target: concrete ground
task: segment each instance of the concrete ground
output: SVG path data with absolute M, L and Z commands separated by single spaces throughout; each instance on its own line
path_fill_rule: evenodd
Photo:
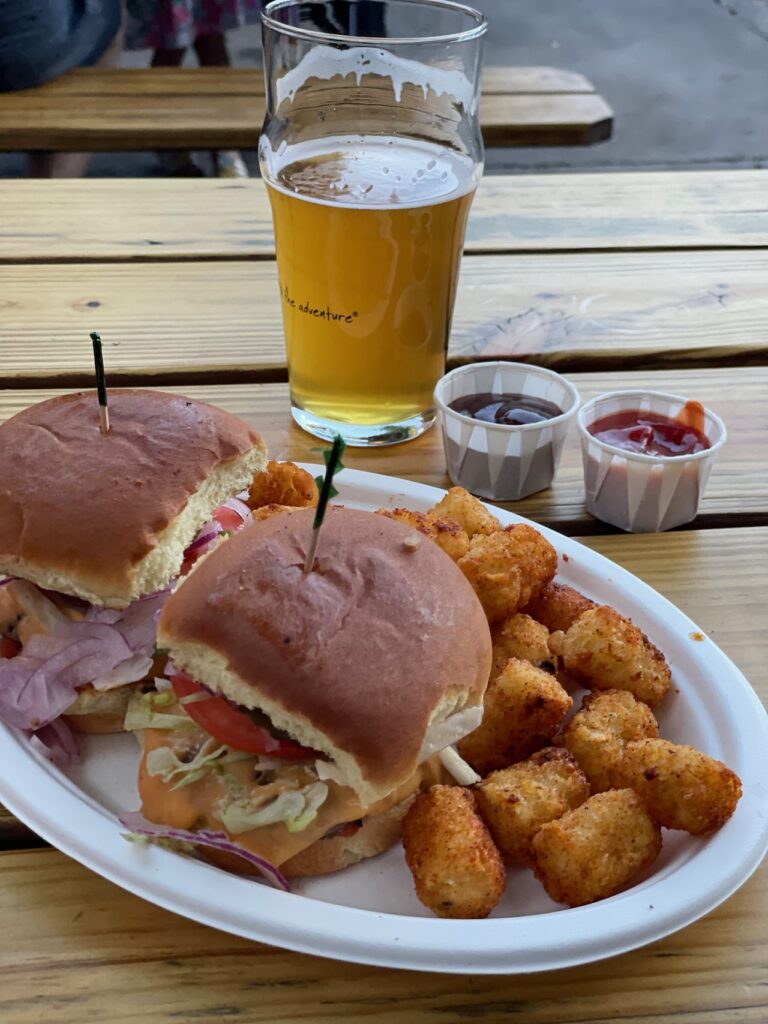
M 589 78 L 615 110 L 615 130 L 611 141 L 589 148 L 538 148 L 490 150 L 487 155 L 487 171 L 533 170 L 543 172 L 610 169 L 768 166 L 768 0 L 538 0 L 475 0 L 490 20 L 485 61 L 492 64 L 551 65 L 581 72 Z M 153 153 L 95 155 L 88 174 L 95 176 L 141 176 L 161 173 Z M 233 63 L 244 67 L 260 63 L 259 29 L 254 25 L 230 34 Z M 0 154 L 0 177 L 23 174 L 22 156 Z M 149 53 L 125 54 L 125 66 L 142 66 L 148 62 Z

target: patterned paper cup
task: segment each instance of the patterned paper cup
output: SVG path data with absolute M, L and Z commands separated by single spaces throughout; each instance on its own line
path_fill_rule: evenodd
M 481 497 L 499 501 L 514 501 L 546 488 L 552 483 L 561 457 L 570 421 L 579 407 L 580 399 L 576 387 L 557 373 L 533 365 L 500 361 L 466 365 L 451 371 L 438 382 L 434 396 L 439 412 L 449 476 L 454 483 Z M 520 394 L 549 401 L 562 410 L 561 415 L 541 422 L 514 426 L 479 421 L 450 408 L 450 403 L 464 396 L 483 393 Z
M 703 431 L 710 443 L 710 447 L 695 454 L 666 457 L 629 452 L 605 443 L 592 435 L 587 428 L 604 417 L 628 410 L 656 413 L 676 419 L 688 400 L 680 396 L 655 391 L 627 390 L 608 393 L 586 402 L 578 414 L 578 425 L 581 439 L 587 509 L 594 517 L 628 532 L 656 532 L 668 530 L 693 520 L 697 514 L 701 497 L 718 452 L 726 440 L 726 430 L 722 420 L 708 409 L 703 408 Z

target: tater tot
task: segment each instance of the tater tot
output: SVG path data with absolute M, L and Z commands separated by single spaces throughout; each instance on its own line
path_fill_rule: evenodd
M 317 505 L 319 497 L 319 491 L 315 480 L 310 473 L 291 462 L 279 462 L 271 460 L 264 471 L 255 476 L 250 488 L 247 504 L 253 509 L 272 504 L 296 507 L 313 507 Z
M 479 811 L 488 826 L 492 836 L 506 863 L 512 865 L 529 863 L 532 840 L 542 825 L 559 817 L 583 803 L 590 795 L 589 783 L 573 756 L 563 749 L 548 747 L 539 751 L 527 760 L 491 774 L 475 788 Z
M 522 583 L 519 608 L 526 604 L 544 588 L 553 578 L 557 570 L 558 557 L 556 549 L 540 532 L 527 524 L 518 524 L 505 527 L 503 532 L 509 538 L 511 556 L 521 571 Z
M 493 624 L 506 618 L 517 610 L 521 602 L 522 577 L 520 568 L 513 558 L 512 545 L 507 535 L 502 530 L 488 535 L 476 534 L 470 541 L 468 553 L 456 562 L 475 591 L 489 621 Z
M 467 554 L 469 547 L 469 538 L 465 530 L 456 521 L 435 518 L 430 515 L 430 520 L 435 530 L 434 541 L 456 562 Z
M 585 697 L 579 710 L 567 724 L 562 735 L 562 743 L 575 757 L 588 779 L 593 793 L 613 788 L 626 745 L 629 741 L 658 736 L 658 724 L 648 705 L 638 700 L 629 691 L 607 690 L 590 694 Z
M 396 508 L 392 509 L 380 508 L 376 514 L 402 522 L 412 527 L 435 542 L 456 562 L 467 553 L 469 546 L 469 539 L 461 527 L 454 521 L 432 519 L 431 515 L 405 508 Z
M 583 613 L 566 633 L 556 632 L 550 636 L 550 650 L 561 658 L 563 666 L 570 676 L 581 682 L 589 689 L 625 689 L 652 707 L 658 704 L 667 692 L 671 683 L 671 674 L 664 656 L 634 624 L 610 606 L 598 606 Z
M 458 751 L 481 776 L 526 758 L 549 743 L 560 727 L 572 704 L 572 699 L 552 675 L 524 660 L 512 658 L 485 693 L 483 718 L 480 726 L 458 743 Z
M 402 828 L 406 861 L 412 873 L 418 898 L 438 916 L 448 918 L 486 918 L 502 897 L 506 886 L 506 874 L 502 858 L 477 810 L 475 798 L 470 791 L 456 786 L 436 785 L 417 796 L 403 819 Z
M 687 745 L 677 744 L 661 739 L 649 738 L 627 743 L 618 773 L 617 784 L 631 787 L 644 801 L 654 819 L 662 826 L 686 831 L 694 835 L 704 835 L 721 827 L 732 815 L 741 796 L 742 788 L 738 775 L 721 762 Z
M 299 507 L 272 503 L 267 505 L 261 506 L 252 510 L 252 514 L 254 521 L 260 521 L 268 518 L 275 514 L 297 512 Z
M 470 540 L 477 534 L 488 534 L 501 530 L 501 524 L 497 517 L 490 512 L 481 501 L 461 487 L 452 487 L 441 501 L 433 507 L 429 514 L 433 519 L 454 520 L 465 531 Z
M 491 678 L 495 677 L 504 667 L 509 658 L 515 657 L 537 664 L 548 661 L 550 657 L 549 644 L 549 630 L 527 614 L 515 613 L 498 625 L 493 633 L 493 664 Z
M 551 581 L 522 609 L 534 619 L 546 626 L 549 631 L 567 631 L 584 612 L 596 607 L 595 603 L 573 588 L 567 585 Z
M 655 824 L 638 795 L 632 789 L 620 789 L 594 795 L 575 809 L 543 825 L 532 840 L 531 855 L 534 873 L 554 901 L 573 907 L 584 905 L 611 896 L 629 884 L 643 870 L 652 864 L 661 850 L 662 841 L 660 828 Z

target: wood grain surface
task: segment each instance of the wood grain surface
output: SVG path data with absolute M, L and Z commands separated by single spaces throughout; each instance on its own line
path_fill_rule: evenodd
M 644 1024 L 762 1024 L 766 1018 L 768 873 L 763 867 L 737 894 L 701 921 L 649 947 L 606 962 L 558 972 L 511 978 L 455 977 L 346 965 L 250 943 L 188 922 L 128 894 L 51 849 L 0 853 L 0 915 L 7 940 L 0 944 L 0 1018 L 6 1024 L 35 1024 L 42 1019 L 64 1024 L 121 1024 L 125 1022 L 219 1021 L 230 1017 L 264 1024 L 362 1022 L 375 1018 L 385 1024 L 520 1020 L 528 1024 L 604 1024 L 621 1021 Z M 763 700 L 768 700 L 768 675 L 761 647 L 763 628 L 760 607 L 768 565 L 768 528 L 595 538 L 588 543 L 656 586 L 695 619 L 751 677 Z
M 768 355 L 768 252 L 750 251 L 471 256 L 463 260 L 448 363 L 498 358 L 529 360 L 563 371 L 634 368 L 666 368 L 763 363 Z M 7 386 L 43 385 L 46 381 L 77 386 L 89 382 L 92 367 L 88 331 L 99 330 L 104 335 L 106 368 L 113 381 L 157 382 L 282 380 L 286 375 L 280 304 L 274 263 L 214 261 L 146 264 L 37 264 L 0 266 L 0 335 L 3 339 L 0 384 Z
M 745 248 L 768 246 L 768 170 L 493 176 L 483 177 L 471 209 L 466 247 L 469 253 L 638 249 Z M 265 185 L 258 179 L 232 181 L 213 179 L 149 179 L 0 180 L 0 262 L 21 262 L 273 258 L 274 238 Z
M 128 97 L 162 94 L 197 96 L 215 95 L 226 97 L 240 94 L 254 98 L 265 96 L 264 74 L 261 68 L 242 68 L 186 67 L 182 68 L 77 68 L 37 89 L 16 93 L 17 97 L 52 96 L 99 96 L 107 92 L 113 95 Z M 595 93 L 595 87 L 585 76 L 573 71 L 547 66 L 516 67 L 488 66 L 482 72 L 482 93 L 491 95 L 574 93 L 579 94 Z
M 697 528 L 768 523 L 768 413 L 765 396 L 768 392 L 768 367 L 709 370 L 568 374 L 585 401 L 599 393 L 620 388 L 647 387 L 699 399 L 724 419 L 730 437 L 718 458 L 702 500 L 700 515 L 692 525 Z M 287 385 L 191 385 L 169 388 L 223 407 L 253 423 L 262 433 L 274 458 L 318 462 L 317 440 L 297 427 L 290 417 Z M 501 506 L 570 534 L 605 533 L 609 528 L 590 517 L 584 509 L 581 457 L 577 431 L 573 424 L 554 486 L 519 502 Z M 344 461 L 350 467 L 421 481 L 439 487 L 449 486 L 440 432 L 437 428 L 404 445 L 367 451 L 349 448 Z M 0 391 L 0 422 L 32 403 L 59 393 L 52 389 Z
M 0 95 L 0 148 L 7 150 L 127 150 L 161 148 L 255 148 L 264 116 L 264 90 L 262 70 L 219 68 L 189 69 L 90 69 L 76 70 L 36 89 Z M 589 145 L 609 138 L 613 112 L 581 76 L 546 68 L 514 69 L 512 75 L 500 67 L 487 75 L 489 90 L 482 95 L 480 115 L 484 139 L 488 146 L 529 145 Z

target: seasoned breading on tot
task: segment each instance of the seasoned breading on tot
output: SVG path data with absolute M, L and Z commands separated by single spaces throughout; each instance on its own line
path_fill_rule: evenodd
M 260 521 L 268 518 L 273 515 L 283 513 L 289 513 L 298 511 L 298 507 L 273 503 L 267 505 L 261 506 L 252 510 L 252 514 L 254 521 Z
M 458 752 L 482 776 L 528 757 L 549 743 L 557 732 L 572 705 L 572 699 L 552 675 L 524 660 L 511 658 L 492 684 L 484 697 L 484 713 L 480 726 L 458 743 Z
M 651 818 L 642 801 L 632 789 L 620 789 L 594 795 L 575 809 L 543 825 L 531 842 L 532 868 L 552 900 L 573 907 L 584 905 L 611 896 L 631 883 L 639 873 L 651 865 L 659 854 L 662 844 L 661 831 Z
M 575 589 L 567 585 L 552 580 L 523 608 L 525 613 L 544 625 L 552 632 L 567 631 L 584 612 L 596 607 L 595 603 Z
M 433 519 L 431 514 L 424 513 L 404 508 L 379 508 L 376 514 L 402 522 L 428 537 L 436 543 L 455 561 L 464 556 L 469 548 L 469 539 L 461 527 L 453 521 Z
M 673 743 L 663 739 L 649 738 L 628 742 L 617 773 L 616 784 L 630 787 L 641 797 L 655 821 L 664 827 L 683 830 L 695 835 L 705 835 L 721 827 L 732 815 L 742 794 L 742 786 L 738 775 L 721 762 L 687 745 Z
M 475 591 L 491 624 L 501 621 L 516 611 L 520 605 L 523 585 L 520 566 L 515 562 L 513 555 L 514 543 L 502 530 L 489 534 L 477 534 L 470 540 L 468 553 L 456 562 Z
M 470 540 L 477 534 L 489 534 L 501 530 L 501 524 L 497 517 L 490 512 L 480 500 L 461 487 L 452 487 L 441 501 L 431 509 L 429 514 L 431 518 L 454 521 L 465 531 Z
M 590 795 L 589 785 L 575 758 L 565 750 L 547 746 L 527 760 L 491 774 L 474 788 L 480 813 L 488 826 L 492 836 L 506 863 L 512 865 L 529 863 L 533 838 L 543 824 L 559 817 L 583 803 Z
M 319 499 L 319 491 L 315 480 L 310 473 L 291 462 L 279 462 L 271 460 L 265 470 L 255 476 L 251 485 L 247 502 L 250 508 L 254 510 L 263 506 L 276 505 L 299 507 L 315 507 Z
M 434 541 L 456 562 L 467 554 L 469 547 L 469 538 L 465 530 L 455 520 L 435 518 L 430 514 L 429 518 L 435 531 Z
M 598 606 L 583 613 L 567 631 L 553 633 L 550 638 L 550 650 L 562 660 L 562 665 L 569 675 L 590 689 L 619 689 L 628 691 L 651 707 L 657 706 L 671 685 L 671 673 L 663 655 L 631 620 L 622 616 L 611 606 Z
M 499 624 L 493 632 L 493 656 L 492 679 L 503 669 L 509 659 L 513 657 L 523 659 L 535 664 L 546 662 L 550 659 L 549 642 L 549 632 L 546 627 L 534 620 L 531 616 L 521 613 L 515 613 Z
M 477 810 L 475 798 L 470 791 L 456 786 L 436 785 L 417 796 L 403 819 L 402 828 L 406 861 L 412 873 L 418 898 L 438 916 L 448 918 L 486 918 L 502 897 L 506 886 L 506 874 L 502 858 Z
M 521 570 L 522 580 L 520 608 L 530 602 L 553 578 L 557 570 L 558 558 L 556 549 L 541 533 L 531 526 L 523 523 L 505 527 L 503 532 L 511 542 L 511 556 Z
M 658 737 L 658 724 L 649 706 L 638 700 L 629 691 L 607 690 L 588 694 L 584 699 L 579 710 L 567 724 L 561 738 L 563 746 L 574 755 L 589 781 L 593 793 L 604 791 L 618 784 L 620 788 L 625 784 L 616 781 L 626 744 L 630 741 Z

